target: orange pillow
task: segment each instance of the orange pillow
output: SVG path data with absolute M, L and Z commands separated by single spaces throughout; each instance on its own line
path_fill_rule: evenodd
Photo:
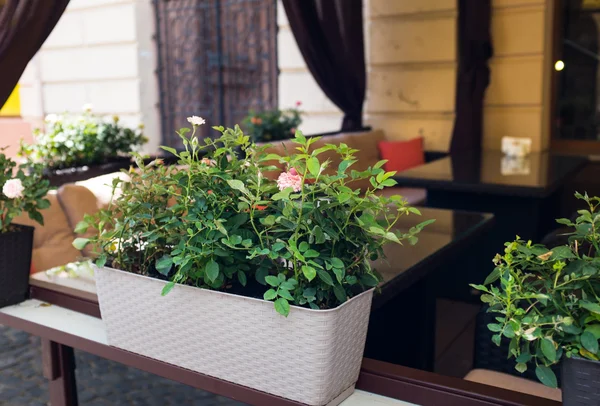
M 30 275 L 34 274 L 35 272 L 36 274 L 36 271 L 32 260 L 30 268 Z
M 406 141 L 379 141 L 378 146 L 381 159 L 384 159 L 388 161 L 384 166 L 385 171 L 395 171 L 400 172 L 424 164 L 425 160 L 423 146 L 423 138 L 419 137 Z

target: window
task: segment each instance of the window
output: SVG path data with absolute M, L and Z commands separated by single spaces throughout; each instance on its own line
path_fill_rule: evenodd
M 556 26 L 556 57 L 554 61 L 554 68 L 556 72 L 555 95 L 554 139 L 562 141 L 582 141 L 595 142 L 600 141 L 600 88 L 599 84 L 600 72 L 600 55 L 599 51 L 600 33 L 600 2 L 595 0 L 560 0 Z
M 174 131 L 188 125 L 186 117 L 198 114 L 206 119 L 208 125 L 201 128 L 200 137 L 210 136 L 213 131 L 210 126 L 217 125 L 232 126 L 242 120 L 249 110 L 262 110 L 277 107 L 277 27 L 276 0 L 154 0 L 157 24 L 158 74 L 160 85 L 161 123 L 163 143 L 175 147 L 181 147 L 181 141 Z

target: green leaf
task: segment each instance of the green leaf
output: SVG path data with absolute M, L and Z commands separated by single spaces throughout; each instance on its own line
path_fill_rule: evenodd
M 83 220 L 76 225 L 74 232 L 77 234 L 81 234 L 85 232 L 86 232 L 89 227 L 89 225 L 87 221 Z
M 238 271 L 237 274 L 238 280 L 242 286 L 246 286 L 247 282 L 247 278 L 246 274 L 242 271 Z
M 552 252 L 551 259 L 554 260 L 571 259 L 576 258 L 576 256 L 573 252 L 571 248 L 567 246 L 559 246 L 554 248 L 553 247 Z
M 347 297 L 345 289 L 340 285 L 335 285 L 333 289 L 335 295 L 339 302 L 344 303 L 347 299 Z
M 594 335 L 594 337 L 598 340 L 600 340 L 600 324 L 594 324 L 586 327 L 585 331 L 588 332 L 589 332 Z
M 370 274 L 364 274 L 360 276 L 360 278 L 361 282 L 365 285 L 369 287 L 374 287 L 378 285 L 379 281 L 374 275 Z
M 73 247 L 79 250 L 82 250 L 90 241 L 90 239 L 88 238 L 77 238 L 72 242 Z
M 513 338 L 515 337 L 515 333 L 513 327 L 509 324 L 507 324 L 504 329 L 503 331 L 503 335 L 508 338 Z
M 499 278 L 501 273 L 501 269 L 497 267 L 488 275 L 484 282 L 484 285 L 489 285 L 493 283 Z
M 271 275 L 269 275 L 265 277 L 266 284 L 267 282 L 270 286 L 277 287 L 281 282 L 278 277 Z
M 527 365 L 524 363 L 517 363 L 515 367 L 515 368 L 518 372 L 523 373 L 527 370 Z
M 541 340 L 541 342 L 540 347 L 543 354 L 548 360 L 552 362 L 556 361 L 556 349 L 553 342 L 549 339 L 545 338 Z
M 260 283 L 262 285 L 266 285 L 266 281 L 265 279 L 269 272 L 269 269 L 265 267 L 261 267 L 256 271 L 255 278 L 259 284 Z
M 408 207 L 408 210 L 409 212 L 420 216 L 421 214 L 421 213 L 417 208 L 413 207 Z
M 311 298 L 315 296 L 316 294 L 316 288 L 312 287 L 308 287 L 310 288 L 305 288 L 303 292 L 303 296 L 306 298 Z
M 309 171 L 314 177 L 318 176 L 318 175 L 320 171 L 320 167 L 319 160 L 315 157 L 310 157 L 312 158 L 307 159 L 306 163 Z
M 284 298 L 278 298 L 274 303 L 275 310 L 280 314 L 286 317 L 289 315 L 290 307 L 289 302 Z
M 333 268 L 333 271 L 336 277 L 337 281 L 341 284 L 345 275 L 345 271 L 344 268 Z
M 516 359 L 517 362 L 520 363 L 527 363 L 532 359 L 532 355 L 531 354 L 527 352 L 528 353 L 521 353 Z
M 500 334 L 496 334 L 492 336 L 492 342 L 498 346 L 500 346 L 501 340 L 501 336 Z
M 103 253 L 104 254 L 99 255 L 96 261 L 95 262 L 96 266 L 100 267 L 104 267 L 107 261 L 107 255 Z
M 332 267 L 337 268 L 344 268 L 345 266 L 342 260 L 336 257 L 334 257 L 330 259 L 330 260 Z
M 315 277 L 317 273 L 317 270 L 314 268 L 310 266 L 306 266 L 306 265 L 301 268 L 304 275 L 309 281 L 312 281 Z
M 280 289 L 291 290 L 289 291 L 294 290 L 298 283 L 295 279 L 291 278 L 281 283 L 280 288 Z
M 593 313 L 600 314 L 600 305 L 596 303 L 592 303 L 585 301 L 581 301 L 580 304 L 580 306 Z
M 387 187 L 391 187 L 397 185 L 397 181 L 393 179 L 387 179 L 380 183 L 383 186 Z
M 302 241 L 299 246 L 298 248 L 300 252 L 303 252 L 307 251 L 310 247 L 310 246 L 306 241 Z
M 312 231 L 313 236 L 314 234 L 315 239 L 315 243 L 320 244 L 324 243 L 326 240 L 325 235 L 321 227 L 319 226 L 315 226 Z
M 166 254 L 165 254 L 155 262 L 155 267 L 158 272 L 165 276 L 167 276 L 172 267 L 173 263 L 173 261 L 172 257 Z
M 387 239 L 396 243 L 400 243 L 400 242 L 397 236 L 392 232 L 388 232 L 383 236 Z
M 171 281 L 166 284 L 165 285 L 162 290 L 161 295 L 164 296 L 168 294 L 173 288 L 175 284 L 175 283 Z
M 218 263 L 213 260 L 211 260 L 206 264 L 205 269 L 205 274 L 210 282 L 214 282 L 216 280 L 219 275 L 219 267 Z
M 339 203 L 344 203 L 351 199 L 353 195 L 349 193 L 340 193 L 337 198 Z
M 240 191 L 246 195 L 250 195 L 246 187 L 242 181 L 235 179 L 228 179 L 227 182 L 231 188 Z
M 598 345 L 598 341 L 594 335 L 594 334 L 589 331 L 586 330 L 580 337 L 581 343 L 586 350 L 594 354 L 598 353 L 599 346 Z
M 288 187 L 283 190 L 277 193 L 272 196 L 272 200 L 276 201 L 284 199 L 289 199 L 289 195 L 293 192 L 293 188 L 292 187 Z
M 173 148 L 165 146 L 160 146 L 160 148 L 172 154 L 177 156 L 177 152 L 175 148 Z
M 288 290 L 284 289 L 279 289 L 278 291 L 278 295 L 288 300 L 289 301 L 293 302 L 294 300 L 293 296 L 292 296 Z
M 319 269 L 317 271 L 320 279 L 328 285 L 333 286 L 334 286 L 334 284 L 333 280 L 327 271 Z
M 487 327 L 490 331 L 494 332 L 498 332 L 502 331 L 502 326 L 499 324 L 495 324 L 491 323 L 487 325 Z
M 536 375 L 540 382 L 549 387 L 553 388 L 557 388 L 557 380 L 555 375 L 553 371 L 548 367 L 544 365 L 537 365 L 535 371 Z
M 318 252 L 314 250 L 310 249 L 303 253 L 303 254 L 305 258 L 316 258 L 320 256 L 319 252 Z
M 278 296 L 276 291 L 274 289 L 270 289 L 266 291 L 263 296 L 264 300 L 270 301 L 275 299 Z

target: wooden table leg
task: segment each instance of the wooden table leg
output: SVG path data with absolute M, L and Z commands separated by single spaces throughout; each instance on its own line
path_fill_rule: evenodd
M 75 364 L 73 348 L 46 339 L 42 339 L 42 348 L 43 368 L 44 376 L 49 382 L 50 406 L 77 406 L 78 404 L 75 374 Z

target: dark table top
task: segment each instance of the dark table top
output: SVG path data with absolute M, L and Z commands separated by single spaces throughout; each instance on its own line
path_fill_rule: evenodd
M 411 215 L 401 218 L 397 224 L 400 229 L 405 230 L 427 219 L 437 219 L 434 223 L 427 226 L 419 235 L 419 242 L 414 247 L 407 243 L 401 246 L 394 244 L 388 244 L 383 248 L 388 259 L 375 261 L 371 264 L 385 278 L 381 286 L 381 292 L 374 295 L 373 308 L 381 306 L 390 299 L 436 270 L 437 266 L 446 263 L 452 258 L 481 237 L 482 234 L 492 226 L 494 217 L 492 214 L 428 208 L 420 208 L 421 216 Z
M 587 159 L 574 156 L 562 156 L 547 152 L 541 153 L 532 153 L 529 157 L 522 159 L 515 159 L 505 158 L 500 151 L 480 151 L 475 153 L 468 153 L 449 156 L 399 173 L 394 177 L 400 186 L 408 186 L 425 188 L 429 190 L 442 190 L 534 197 L 542 198 L 551 194 L 558 188 L 571 176 L 585 165 Z

